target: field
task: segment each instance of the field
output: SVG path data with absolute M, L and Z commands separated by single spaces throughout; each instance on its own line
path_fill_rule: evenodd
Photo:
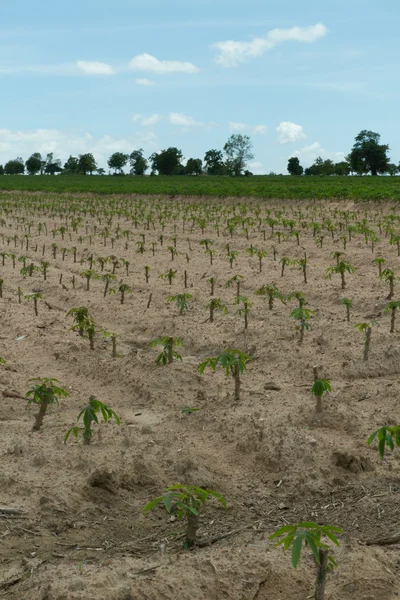
M 368 446 L 367 437 L 380 426 L 398 424 L 400 356 L 400 314 L 391 333 L 391 313 L 387 311 L 390 274 L 379 279 L 377 257 L 387 259 L 381 268 L 395 271 L 393 301 L 398 297 L 400 212 L 397 203 L 386 202 L 245 200 L 60 194 L 3 193 L 0 198 L 1 323 L 0 408 L 0 596 L 8 599 L 51 600 L 221 600 L 301 600 L 312 597 L 317 568 L 309 548 L 304 548 L 297 571 L 291 567 L 291 555 L 268 539 L 278 527 L 308 521 L 340 527 L 339 546 L 329 545 L 338 565 L 327 577 L 326 597 L 330 600 L 398 599 L 400 567 L 397 544 L 384 539 L 398 533 L 400 488 L 399 453 L 388 449 L 381 460 L 376 442 Z M 211 497 L 201 509 L 196 545 L 184 550 L 185 522 L 160 505 L 145 515 L 143 507 L 173 484 L 200 486 L 224 495 L 227 509 Z M 65 445 L 62 439 L 92 395 L 112 408 L 120 418 L 92 424 L 93 436 L 88 445 L 71 436 Z M 56 378 L 71 395 L 48 407 L 40 431 L 31 430 L 39 407 L 23 398 L 36 377 Z M 235 398 L 235 379 L 218 365 L 199 374 L 199 364 L 231 347 L 249 356 L 240 380 L 240 396 Z M 183 345 L 175 347 L 182 359 L 163 365 L 155 362 L 163 347 L 149 345 L 160 336 L 180 337 Z M 80 337 L 67 310 L 86 306 L 97 325 Z M 312 392 L 314 369 L 331 384 L 331 393 L 323 394 L 321 411 Z M 365 336 L 353 326 L 363 322 L 372 331 L 368 360 L 364 360 Z M 350 264 L 342 290 L 340 273 L 327 278 L 327 270 L 338 263 Z M 135 186 L 136 179 L 106 178 L 107 184 Z M 227 310 L 216 310 L 210 323 L 210 299 L 220 300 Z M 55 185 L 69 178 L 18 179 Z M 254 292 L 272 285 L 273 305 L 269 310 L 268 296 Z M 343 297 L 352 301 L 348 323 Z M 90 185 L 101 180 L 87 176 L 78 181 Z M 184 293 L 187 307 L 176 303 Z M 37 294 L 37 315 L 31 294 Z M 390 178 L 386 184 L 398 192 Z M 117 356 L 112 358 L 114 338 Z
M 236 178 L 222 177 L 158 176 L 154 177 L 86 176 L 1 176 L 0 181 L 0 190 L 9 191 L 43 191 L 59 193 L 132 194 L 203 196 L 214 197 L 251 197 L 269 199 L 341 199 L 357 201 L 362 200 L 400 200 L 400 177 L 360 177 L 356 176 L 340 177 L 257 176 Z

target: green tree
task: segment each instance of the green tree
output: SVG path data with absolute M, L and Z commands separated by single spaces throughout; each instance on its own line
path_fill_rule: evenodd
M 18 157 L 17 159 L 11 160 L 6 163 L 4 167 L 4 171 L 5 175 L 17 175 L 24 174 L 25 170 L 25 165 L 22 158 Z
M 222 151 L 213 149 L 211 149 L 205 153 L 204 161 L 205 165 L 205 169 L 208 175 L 221 175 L 225 174 L 226 170 Z
M 252 150 L 253 145 L 249 136 L 240 134 L 233 134 L 224 146 L 224 150 L 226 158 L 226 165 L 228 170 L 231 175 L 240 176 L 245 169 L 247 162 L 253 159 L 254 157 Z
M 297 157 L 290 157 L 288 161 L 287 170 L 289 174 L 295 176 L 299 176 L 303 175 L 304 170 L 302 166 L 300 164 L 299 158 Z
M 44 163 L 45 166 L 44 169 L 45 174 L 50 175 L 54 175 L 57 173 L 61 172 L 63 170 L 62 168 L 60 159 L 54 159 L 54 152 L 53 154 L 52 152 L 47 154 Z
M 144 175 L 148 168 L 148 163 L 147 159 L 143 156 L 143 149 L 139 149 L 132 152 L 129 157 L 130 171 L 131 175 L 140 176 Z
M 25 164 L 26 168 L 27 171 L 29 175 L 36 175 L 42 171 L 42 157 L 40 153 L 33 153 L 28 159 Z
M 119 174 L 119 175 L 123 174 L 123 169 L 126 165 L 128 163 L 129 155 L 121 152 L 115 152 L 110 157 L 107 162 L 109 168 L 114 170 L 114 174 Z
M 183 168 L 181 164 L 181 160 L 183 159 L 183 155 L 182 151 L 175 147 L 169 147 L 168 149 L 160 151 L 159 153 L 155 153 L 151 155 L 150 159 L 152 167 L 152 173 L 158 172 L 161 175 L 170 175 L 179 174 Z
M 64 165 L 64 174 L 70 175 L 77 174 L 78 174 L 79 168 L 79 159 L 70 155 L 68 159 Z
M 188 175 L 201 175 L 203 171 L 202 165 L 202 161 L 203 160 L 199 159 L 189 158 L 185 167 L 185 174 Z
M 34 378 L 30 381 L 36 382 L 29 391 L 25 394 L 25 398 L 28 400 L 28 404 L 38 404 L 40 408 L 36 416 L 33 431 L 40 431 L 44 417 L 47 411 L 48 406 L 55 403 L 58 403 L 58 399 L 68 397 L 69 393 L 63 388 L 56 385 L 55 384 L 59 383 L 57 379 L 51 378 Z
M 355 137 L 355 142 L 348 158 L 352 171 L 361 175 L 369 173 L 374 176 L 387 172 L 389 161 L 388 153 L 389 149 L 389 145 L 380 144 L 380 134 L 367 130 L 363 130 Z
M 87 175 L 87 173 L 93 174 L 93 172 L 97 171 L 97 166 L 96 161 L 92 153 L 87 153 L 79 156 L 78 161 L 78 169 L 79 173 L 83 175 Z

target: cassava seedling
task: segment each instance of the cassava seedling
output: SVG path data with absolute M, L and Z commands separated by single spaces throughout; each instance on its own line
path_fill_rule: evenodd
M 210 322 L 214 322 L 214 315 L 215 311 L 218 311 L 224 314 L 228 314 L 228 309 L 226 305 L 224 304 L 220 298 L 211 298 L 205 307 L 209 309 L 210 315 L 210 319 L 209 317 Z
M 352 300 L 351 300 L 347 298 L 343 298 L 341 301 L 342 303 L 346 308 L 346 314 L 347 322 L 350 322 L 350 309 L 351 309 L 353 305 Z
M 239 350 L 231 348 L 228 348 L 218 356 L 213 358 L 206 358 L 198 367 L 200 374 L 203 374 L 205 369 L 209 366 L 214 372 L 219 363 L 225 370 L 226 376 L 232 376 L 235 382 L 234 399 L 235 403 L 240 400 L 240 390 L 241 384 L 240 375 L 247 370 L 247 362 L 251 361 L 251 357 L 247 354 Z
M 28 301 L 33 301 L 34 305 L 34 308 L 35 316 L 38 316 L 38 302 L 39 300 L 43 300 L 43 293 L 41 292 L 36 292 L 29 294 L 27 294 L 23 297 Z
M 177 270 L 175 270 L 169 269 L 169 270 L 167 273 L 159 275 L 159 279 L 168 280 L 170 286 L 171 284 L 172 286 L 172 282 L 175 276 L 176 276 Z
M 339 262 L 340 257 L 344 255 L 344 253 L 340 251 L 335 251 L 331 253 L 331 256 L 336 259 L 336 263 L 338 267 L 340 260 Z
M 40 430 L 49 405 L 57 403 L 59 399 L 64 398 L 69 396 L 69 393 L 63 388 L 56 385 L 59 381 L 53 378 L 34 378 L 30 381 L 36 382 L 29 391 L 25 394 L 25 398 L 28 400 L 28 404 L 39 404 L 39 411 L 35 418 L 35 422 L 33 426 L 33 431 L 38 431 Z
M 121 294 L 120 304 L 124 304 L 125 296 L 126 293 L 132 293 L 132 288 L 127 284 L 121 282 L 118 288 L 118 290 Z
M 178 360 L 182 361 L 182 356 L 174 348 L 184 345 L 180 337 L 164 336 L 161 337 L 156 339 L 151 342 L 150 346 L 155 347 L 162 346 L 163 349 L 156 359 L 156 364 L 161 365 L 172 364 L 173 360 Z
M 79 274 L 81 275 L 79 276 L 86 278 L 86 290 L 89 291 L 90 289 L 90 281 L 93 280 L 97 280 L 101 277 L 100 276 L 97 271 L 96 271 L 92 269 L 88 269 Z
M 238 274 L 227 280 L 227 281 L 224 286 L 225 288 L 229 288 L 234 284 L 236 284 L 236 297 L 240 296 L 240 290 L 241 284 L 244 278 L 240 275 Z
M 310 321 L 313 311 L 303 306 L 299 306 L 292 311 L 289 315 L 297 321 L 297 325 L 296 327 L 300 333 L 299 341 L 299 345 L 302 345 L 304 338 L 304 331 L 307 330 L 307 331 L 311 329 L 311 325 Z
M 387 298 L 389 300 L 393 299 L 394 293 L 394 289 L 395 273 L 392 271 L 394 270 L 386 269 L 381 273 L 381 276 L 379 277 L 389 283 L 389 294 Z
M 117 276 L 110 273 L 106 273 L 100 277 L 103 282 L 105 282 L 105 286 L 103 295 L 104 299 L 106 297 L 109 290 L 109 287 L 111 282 L 116 280 Z
M 357 270 L 355 267 L 348 263 L 341 261 L 336 265 L 328 268 L 326 272 L 329 279 L 331 278 L 333 274 L 340 274 L 341 278 L 341 285 L 342 289 L 345 289 L 346 282 L 345 281 L 345 273 L 353 273 Z
M 290 548 L 292 549 L 292 566 L 296 569 L 300 560 L 301 553 L 303 545 L 310 548 L 317 566 L 317 574 L 315 587 L 314 600 L 325 600 L 326 575 L 337 566 L 336 561 L 328 554 L 329 550 L 328 544 L 321 542 L 324 537 L 338 546 L 340 545 L 336 535 L 345 533 L 342 529 L 329 525 L 321 526 L 313 522 L 302 522 L 295 525 L 287 525 L 280 528 L 269 537 L 270 540 L 275 540 L 281 538 L 274 546 L 282 545 L 285 552 Z
M 322 412 L 322 398 L 324 394 L 331 392 L 331 385 L 329 380 L 324 378 L 320 378 L 318 374 L 318 367 L 314 366 L 313 369 L 314 377 L 314 381 L 312 387 L 312 392 L 316 398 L 317 403 L 316 404 L 316 412 Z
M 386 259 L 385 259 L 382 257 L 377 257 L 371 261 L 372 263 L 378 265 L 378 276 L 381 277 L 382 273 L 382 267 L 385 262 L 386 264 Z
M 236 260 L 239 253 L 238 251 L 232 250 L 230 250 L 228 258 L 229 258 L 230 268 L 234 267 L 233 266 L 233 262 Z
M 281 277 L 283 277 L 285 268 L 285 266 L 288 266 L 292 264 L 292 262 L 290 258 L 286 256 L 285 256 L 280 259 L 281 268 Z
M 264 296 L 268 297 L 268 302 L 269 310 L 272 310 L 274 305 L 274 299 L 278 299 L 284 302 L 284 298 L 275 285 L 263 285 L 262 287 L 255 291 L 256 295 Z
M 376 438 L 378 442 L 378 450 L 381 458 L 385 458 L 384 457 L 386 446 L 390 448 L 390 450 L 394 450 L 395 446 L 400 447 L 400 424 L 395 426 L 383 426 L 381 427 L 370 435 L 367 441 L 368 445 L 371 445 Z
M 262 270 L 262 259 L 266 257 L 268 255 L 267 251 L 263 250 L 257 250 L 257 252 L 256 253 L 259 260 L 259 271 L 261 274 Z
M 47 271 L 50 265 L 50 263 L 42 260 L 41 262 L 40 260 L 41 268 L 43 275 L 44 281 L 48 280 L 47 279 Z
M 214 295 L 214 291 L 215 285 L 217 279 L 214 275 L 207 280 L 210 285 L 210 296 L 212 296 Z
M 195 486 L 181 484 L 168 487 L 164 494 L 148 503 L 144 506 L 143 511 L 146 514 L 158 506 L 163 505 L 169 514 L 174 511 L 179 520 L 186 519 L 185 548 L 189 548 L 195 545 L 197 540 L 197 532 L 199 528 L 199 517 L 202 505 L 205 505 L 209 497 L 214 497 L 226 509 L 227 505 L 225 499 L 219 493 L 199 487 Z
M 72 433 L 77 440 L 82 431 L 84 445 L 89 445 L 93 436 L 93 423 L 99 424 L 99 412 L 102 416 L 105 424 L 113 418 L 118 425 L 120 424 L 120 418 L 110 407 L 93 396 L 91 396 L 87 405 L 82 409 L 77 418 L 77 424 L 82 417 L 83 427 L 76 425 L 68 430 L 64 437 L 64 442 L 65 444 Z
M 74 324 L 71 328 L 71 330 L 78 330 L 80 336 L 83 337 L 85 332 L 88 328 L 94 321 L 92 316 L 91 316 L 87 307 L 80 307 L 76 308 L 73 308 L 68 311 L 66 315 L 67 317 L 72 316 Z
M 391 320 L 390 333 L 394 333 L 395 331 L 395 324 L 396 312 L 400 307 L 400 301 L 390 301 L 387 306 L 385 310 L 385 312 L 391 312 Z
M 0 278 L 0 298 L 3 298 L 3 291 L 4 279 Z
M 145 274 L 146 285 L 149 281 L 149 277 L 150 267 L 146 265 L 144 268 Z
M 237 296 L 234 301 L 234 304 L 239 306 L 239 307 L 236 312 L 239 316 L 244 316 L 244 328 L 247 329 L 248 327 L 248 315 L 249 315 L 252 304 L 249 302 L 247 297 L 243 296 Z
M 171 296 L 168 296 L 166 300 L 167 303 L 175 302 L 180 314 L 181 315 L 185 313 L 189 310 L 189 306 L 188 301 L 192 299 L 192 295 L 187 293 L 182 293 L 184 294 L 179 294 Z
M 367 362 L 369 354 L 371 339 L 372 331 L 372 327 L 380 325 L 376 320 L 371 320 L 369 323 L 365 322 L 357 324 L 354 326 L 359 332 L 364 333 L 364 347 L 363 360 Z

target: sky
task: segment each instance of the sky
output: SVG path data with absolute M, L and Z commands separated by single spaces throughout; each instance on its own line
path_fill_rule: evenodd
M 71 0 L 67 3 L 2 2 L 0 21 L 0 164 L 21 155 L 25 161 L 32 152 L 52 153 L 64 163 L 68 156 L 92 151 L 100 166 L 107 167 L 107 159 L 114 151 L 129 152 L 142 147 L 146 156 L 170 146 L 179 147 L 186 158 L 203 158 L 207 149 L 221 149 L 233 132 L 251 136 L 254 158 L 248 166 L 253 173 L 285 173 L 289 156 L 298 156 L 304 167 L 319 157 L 340 161 L 350 150 L 355 137 L 363 128 L 377 131 L 390 146 L 391 161 L 400 162 L 399 78 L 400 46 L 397 39 L 400 8 L 396 0 L 367 1 L 263 0 L 147 0 L 144 4 L 127 0 Z

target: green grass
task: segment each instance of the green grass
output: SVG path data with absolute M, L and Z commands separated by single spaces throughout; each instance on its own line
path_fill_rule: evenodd
M 363 200 L 380 200 L 387 199 L 400 200 L 400 177 L 303 177 L 281 176 L 257 176 L 236 178 L 230 177 L 201 177 L 179 176 L 168 177 L 164 176 L 147 177 L 115 176 L 0 176 L 0 191 L 21 191 L 34 192 L 39 191 L 59 193 L 138 194 L 199 196 L 220 197 L 253 197 L 269 199 L 340 199 Z

